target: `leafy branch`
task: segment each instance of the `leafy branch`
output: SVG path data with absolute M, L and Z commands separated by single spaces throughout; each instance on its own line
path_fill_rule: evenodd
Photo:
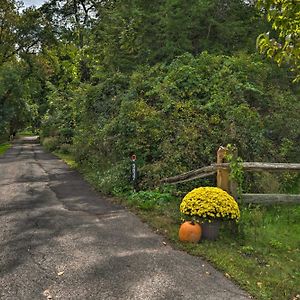
M 228 144 L 226 148 L 228 149 L 228 151 L 226 155 L 226 159 L 228 162 L 230 166 L 230 179 L 235 182 L 237 183 L 237 190 L 238 196 L 241 196 L 242 192 L 242 188 L 244 181 L 244 173 L 242 165 L 243 160 L 242 159 L 242 158 L 237 155 L 237 147 L 231 144 Z

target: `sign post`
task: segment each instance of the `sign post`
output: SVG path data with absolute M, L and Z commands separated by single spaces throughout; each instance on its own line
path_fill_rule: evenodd
M 133 188 L 134 192 L 136 192 L 137 184 L 137 171 L 136 160 L 136 156 L 134 153 L 131 157 L 131 180 L 133 184 Z

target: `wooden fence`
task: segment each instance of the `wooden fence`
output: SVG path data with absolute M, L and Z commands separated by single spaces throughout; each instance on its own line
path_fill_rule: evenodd
M 217 154 L 217 163 L 181 174 L 173 177 L 165 178 L 160 181 L 161 184 L 174 184 L 181 183 L 210 176 L 217 174 L 217 186 L 226 191 L 236 198 L 237 196 L 237 183 L 230 179 L 230 164 L 225 162 L 228 149 L 224 147 L 219 147 Z M 282 194 L 241 194 L 244 203 L 262 203 L 266 204 L 279 203 L 300 203 L 300 195 Z M 244 171 L 255 172 L 265 171 L 272 172 L 292 171 L 296 172 L 300 171 L 300 163 L 276 163 L 254 162 L 242 162 L 241 165 Z

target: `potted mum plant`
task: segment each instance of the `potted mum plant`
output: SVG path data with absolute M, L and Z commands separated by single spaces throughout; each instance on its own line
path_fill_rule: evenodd
M 202 225 L 202 237 L 207 239 L 214 240 L 217 238 L 219 229 L 220 220 L 233 220 L 238 221 L 240 216 L 240 211 L 237 203 L 234 198 L 220 188 L 214 187 L 199 187 L 188 193 L 183 199 L 180 205 L 180 211 L 184 220 L 196 222 Z

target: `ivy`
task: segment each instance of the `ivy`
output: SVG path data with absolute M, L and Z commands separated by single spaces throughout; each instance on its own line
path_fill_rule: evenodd
M 244 173 L 243 169 L 242 164 L 243 161 L 241 157 L 237 156 L 237 149 L 234 145 L 230 144 L 226 145 L 227 150 L 226 159 L 229 163 L 230 169 L 230 180 L 231 180 L 237 184 L 237 189 L 238 197 L 240 198 L 242 197 L 244 178 Z

